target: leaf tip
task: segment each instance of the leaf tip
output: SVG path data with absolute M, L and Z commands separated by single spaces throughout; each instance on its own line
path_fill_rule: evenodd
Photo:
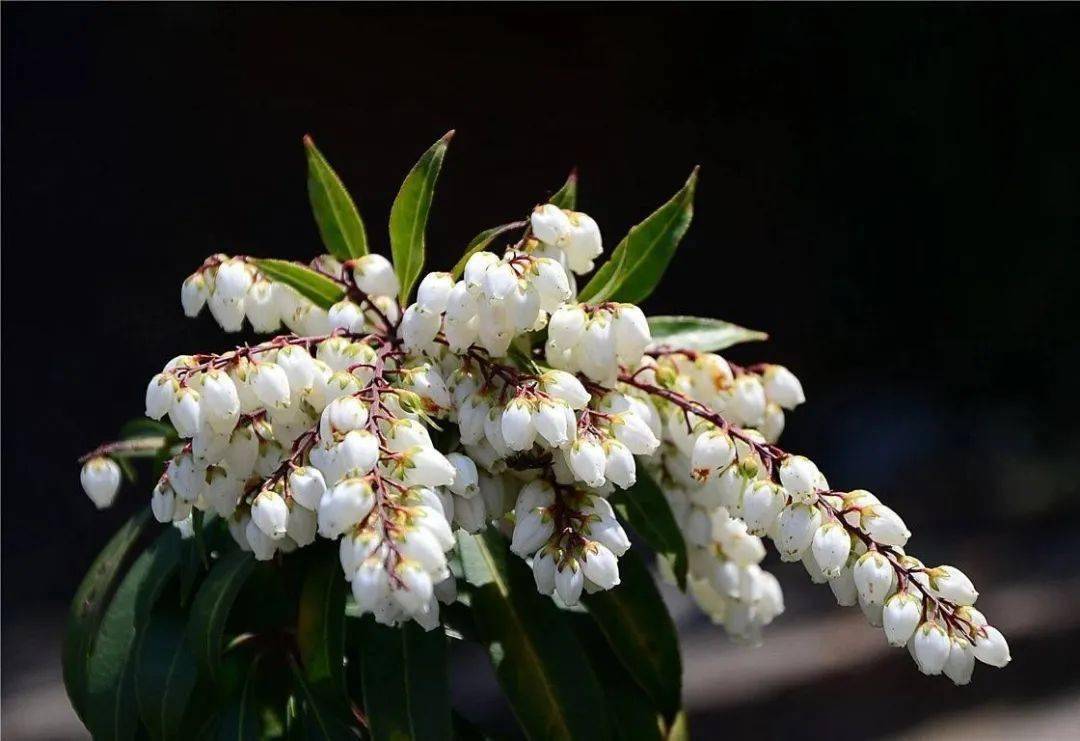
M 305 133 L 302 138 L 302 142 L 304 147 L 312 150 L 315 146 L 313 139 L 310 133 Z
M 451 129 L 445 134 L 443 136 L 440 140 L 442 144 L 448 144 L 454 136 L 456 132 L 456 129 Z

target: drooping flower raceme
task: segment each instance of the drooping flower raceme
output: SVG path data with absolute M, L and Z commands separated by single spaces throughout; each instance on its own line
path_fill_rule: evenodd
M 456 599 L 448 556 L 456 546 L 455 530 L 473 533 L 495 526 L 509 537 L 509 550 L 529 564 L 538 591 L 572 607 L 587 593 L 617 588 L 629 539 L 608 497 L 642 495 L 636 485 L 646 476 L 658 483 L 687 549 L 687 589 L 701 608 L 739 640 L 755 641 L 784 608 L 779 582 L 761 566 L 769 539 L 784 561 L 802 561 L 814 582 L 828 582 L 841 605 L 858 605 L 891 644 L 908 646 L 920 670 L 967 683 L 975 659 L 1000 667 L 1010 660 L 1006 641 L 973 606 L 978 594 L 965 574 L 951 565 L 929 568 L 904 551 L 911 534 L 900 516 L 869 492 L 833 490 L 812 461 L 777 448 L 786 415 L 806 400 L 798 377 L 780 365 L 737 366 L 714 353 L 653 343 L 649 321 L 635 304 L 578 292 L 577 277 L 591 271 L 603 250 L 599 228 L 587 215 L 546 204 L 533 210 L 520 239 L 504 248 L 472 253 L 457 273 L 431 272 L 418 281 L 413 302 L 399 305 L 401 289 L 410 285 L 385 258 L 372 254 L 344 261 L 322 254 L 307 267 L 221 254 L 210 256 L 181 286 L 182 309 L 193 317 L 206 306 L 222 328 L 281 334 L 225 352 L 178 355 L 150 380 L 146 390 L 145 415 L 169 423 L 175 435 L 105 444 L 84 458 L 81 481 L 96 506 L 109 506 L 121 484 L 120 459 L 161 449 L 169 454 L 150 501 L 155 519 L 193 533 L 195 512 L 224 519 L 236 543 L 262 561 L 277 558 L 322 539 L 337 540 L 342 571 L 358 610 L 392 626 L 411 619 L 430 630 L 439 624 L 439 599 Z M 297 274 L 319 282 L 321 293 L 305 289 Z M 672 582 L 682 578 L 663 560 L 659 569 Z

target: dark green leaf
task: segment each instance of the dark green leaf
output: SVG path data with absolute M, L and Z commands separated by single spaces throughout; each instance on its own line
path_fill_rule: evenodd
M 197 593 L 191 607 L 188 629 L 188 642 L 202 669 L 212 681 L 218 681 L 225 624 L 237 595 L 256 563 L 251 553 L 237 550 L 227 554 L 214 564 Z
M 636 484 L 628 490 L 615 492 L 609 500 L 621 519 L 633 529 L 658 556 L 666 559 L 673 570 L 680 588 L 686 590 L 687 554 L 685 541 L 660 488 L 648 473 L 639 466 Z
M 295 662 L 289 661 L 295 684 L 298 690 L 297 697 L 302 703 L 300 715 L 302 733 L 297 733 L 296 737 L 326 741 L 335 741 L 339 739 L 354 739 L 360 736 L 354 719 L 349 712 L 345 698 L 329 696 L 307 682 L 301 669 Z
M 486 230 L 477 235 L 468 245 L 463 255 L 452 269 L 451 273 L 455 280 L 460 278 L 470 257 L 477 252 L 486 250 L 498 237 L 510 231 L 524 227 L 528 223 L 523 221 L 506 224 Z
M 435 186 L 449 142 L 454 132 L 450 131 L 424 153 L 405 179 L 392 205 L 389 228 L 393 262 L 400 284 L 400 298 L 402 305 L 406 304 L 412 288 L 422 269 L 425 258 L 425 232 Z
M 302 665 L 308 682 L 333 694 L 345 697 L 344 663 L 346 582 L 341 570 L 338 550 L 332 542 L 320 546 L 306 572 L 299 603 L 297 638 Z
M 338 176 L 315 145 L 310 136 L 304 136 L 304 143 L 308 165 L 308 193 L 314 216 L 322 239 L 330 254 L 342 261 L 366 255 L 368 251 L 365 228 L 357 208 Z
M 345 297 L 345 290 L 340 284 L 328 277 L 300 264 L 282 260 L 268 258 L 255 260 L 256 267 L 270 279 L 290 286 L 300 294 L 322 308 L 327 310 Z
M 578 178 L 576 167 L 569 175 L 562 187 L 551 196 L 548 202 L 562 209 L 567 210 L 576 210 Z
M 459 544 L 467 581 L 473 585 L 472 607 L 481 637 L 487 648 L 498 678 L 521 724 L 530 738 L 551 739 L 604 738 L 609 737 L 600 686 L 590 667 L 580 661 L 581 648 L 567 622 L 569 614 L 558 610 L 550 599 L 537 593 L 531 573 L 523 561 L 510 553 L 507 543 L 497 532 L 490 528 L 476 537 L 459 532 Z
M 629 550 L 619 560 L 621 583 L 613 589 L 583 596 L 583 601 L 624 668 L 645 691 L 668 720 L 673 719 L 681 704 L 681 685 L 682 669 L 676 630 L 655 583 L 645 564 L 634 550 Z
M 77 590 L 71 604 L 64 639 L 62 654 L 64 684 L 73 707 L 84 722 L 87 718 L 86 697 L 87 663 L 98 627 L 106 607 L 121 576 L 121 568 L 150 521 L 151 514 L 148 508 L 135 515 L 122 526 L 97 556 Z
M 174 610 L 158 610 L 151 616 L 140 642 L 135 671 L 135 685 L 140 715 L 145 727 L 153 739 L 177 738 L 193 691 L 198 679 L 198 665 L 186 642 L 186 625 L 183 617 Z
M 688 316 L 654 316 L 648 318 L 652 339 L 651 347 L 667 347 L 708 352 L 718 351 L 743 342 L 760 341 L 768 339 L 767 333 L 749 329 L 721 320 Z
M 583 615 L 570 617 L 575 634 L 582 645 L 592 667 L 603 686 L 606 706 L 615 737 L 621 741 L 662 741 L 661 719 L 652 700 L 632 678 L 613 653 L 604 636 L 589 617 Z
M 590 291 L 588 301 L 595 304 L 610 300 L 620 288 L 627 276 L 628 250 L 616 250 L 604 267 L 610 266 L 609 270 L 603 271 L 603 277 L 599 271 L 596 278 L 603 278 L 603 283 L 595 286 L 592 279 L 587 287 Z
M 623 274 L 616 289 L 607 297 L 612 301 L 639 303 L 649 296 L 660 280 L 675 251 L 691 222 L 693 211 L 693 201 L 697 177 L 696 167 L 684 186 L 667 202 L 638 225 L 634 226 L 614 250 L 610 259 L 597 272 L 579 294 L 580 301 L 591 301 L 593 296 L 611 281 L 613 273 L 620 270 Z M 626 252 L 624 262 L 620 253 Z
M 102 620 L 87 666 L 87 725 L 96 738 L 123 739 L 133 738 L 139 725 L 134 683 L 136 648 L 151 611 L 165 586 L 176 573 L 180 551 L 180 535 L 176 529 L 170 527 L 136 559 L 121 583 Z
M 260 658 L 256 657 L 251 664 L 238 694 L 225 708 L 218 726 L 216 737 L 219 741 L 255 741 L 262 738 L 261 727 L 257 704 L 257 687 Z
M 446 638 L 440 627 L 427 632 L 412 620 L 397 629 L 379 625 L 369 615 L 361 621 L 360 650 L 364 704 L 372 737 L 375 741 L 409 739 L 451 739 L 451 716 L 446 646 Z

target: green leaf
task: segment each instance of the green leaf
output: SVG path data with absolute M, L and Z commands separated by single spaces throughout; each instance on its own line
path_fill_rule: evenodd
M 150 509 L 146 508 L 131 518 L 117 531 L 98 555 L 75 593 L 69 612 L 62 652 L 63 678 L 69 699 L 80 718 L 85 722 L 87 718 L 86 697 L 87 665 L 94 639 L 106 607 L 121 576 L 121 568 L 150 522 Z
M 667 720 L 673 719 L 681 706 L 681 685 L 682 669 L 676 630 L 655 583 L 645 564 L 634 550 L 629 550 L 619 560 L 620 584 L 613 589 L 584 595 L 583 601 L 624 668 L 646 692 Z
M 650 475 L 639 466 L 635 485 L 627 490 L 616 492 L 608 499 L 620 518 L 633 529 L 658 556 L 666 559 L 674 572 L 680 589 L 686 589 L 687 553 L 685 541 L 662 491 Z
M 213 565 L 205 580 L 197 592 L 191 608 L 187 634 L 189 644 L 201 668 L 212 681 L 219 680 L 223 639 L 226 622 L 235 599 L 254 567 L 255 562 L 251 553 L 237 550 L 226 555 Z
M 322 308 L 327 310 L 346 296 L 344 288 L 334 280 L 303 265 L 283 260 L 265 258 L 254 260 L 256 267 L 270 279 L 290 286 L 300 294 Z
M 336 173 L 331 167 L 308 134 L 303 140 L 307 157 L 308 169 L 307 187 L 312 210 L 322 239 L 330 254 L 342 261 L 362 256 L 368 253 L 366 233 L 364 225 L 355 204 Z
M 302 727 L 296 737 L 326 741 L 335 741 L 339 739 L 355 739 L 360 737 L 355 721 L 350 714 L 344 698 L 328 696 L 307 682 L 302 671 L 295 661 L 290 660 L 289 665 L 296 686 L 299 691 L 296 696 L 303 704 L 301 710 Z
M 505 233 L 526 226 L 527 222 L 521 221 L 501 225 L 484 231 L 477 235 L 468 245 L 463 255 L 451 270 L 451 274 L 455 280 L 460 278 L 470 257 L 477 252 L 486 250 L 496 238 Z
M 527 737 L 548 739 L 608 738 L 609 734 L 600 686 L 590 667 L 580 661 L 581 648 L 567 622 L 568 613 L 558 610 L 550 599 L 537 593 L 531 573 L 523 561 L 510 553 L 506 541 L 490 528 L 481 534 L 473 536 L 458 532 L 459 545 L 467 581 L 473 585 L 472 605 L 481 637 L 487 648 L 498 678 Z
M 169 424 L 143 417 L 130 419 L 120 429 L 119 438 L 125 440 L 160 437 L 176 441 L 177 437 L 174 428 Z
M 261 723 L 258 712 L 257 673 L 261 657 L 256 657 L 249 668 L 238 695 L 226 706 L 217 729 L 216 738 L 220 741 L 256 741 L 262 738 Z
M 705 352 L 712 352 L 724 349 L 739 343 L 768 340 L 767 333 L 749 329 L 721 320 L 688 316 L 654 316 L 647 319 L 652 337 L 651 348 L 667 347 Z
M 690 225 L 698 171 L 696 167 L 684 186 L 672 198 L 639 224 L 633 227 L 614 250 L 610 259 L 597 272 L 581 291 L 579 298 L 583 301 L 592 301 L 594 295 L 611 282 L 613 273 L 621 271 L 622 275 L 607 300 L 631 303 L 639 303 L 649 296 L 659 282 L 679 243 Z
M 173 578 L 178 567 L 181 540 L 178 530 L 170 527 L 151 544 L 136 560 L 123 579 L 102 620 L 87 666 L 87 724 L 95 738 L 132 739 L 139 725 L 135 691 L 135 668 L 136 648 L 151 611 L 166 584 Z
M 393 263 L 400 283 L 400 300 L 403 306 L 407 303 L 411 290 L 421 271 L 425 260 L 425 232 L 435 186 L 449 142 L 454 132 L 450 131 L 424 153 L 405 179 L 392 205 L 389 227 Z
M 610 270 L 604 272 L 603 283 L 595 286 L 592 279 L 587 287 L 591 292 L 587 300 L 593 303 L 600 303 L 612 299 L 626 278 L 627 272 L 628 250 L 615 250 L 605 267 L 611 266 Z M 596 277 L 600 277 L 602 273 L 598 272 Z
M 653 702 L 640 685 L 634 681 L 613 653 L 606 640 L 591 618 L 585 615 L 578 615 L 570 618 L 576 636 L 584 648 L 590 664 L 604 687 L 604 697 L 609 719 L 612 724 L 615 738 L 625 741 L 662 741 L 662 720 Z
M 685 711 L 680 711 L 668 730 L 667 739 L 670 741 L 689 741 L 690 737 L 688 725 L 688 720 Z
M 408 739 L 450 739 L 452 735 L 446 643 L 447 639 L 439 627 L 427 632 L 412 620 L 395 629 L 380 625 L 369 616 L 361 619 L 360 650 L 364 706 L 374 741 Z
M 338 549 L 331 542 L 319 547 L 313 562 L 308 566 L 300 595 L 297 629 L 297 641 L 306 679 L 312 684 L 344 698 L 346 694 L 344 668 L 346 582 L 341 571 Z
M 576 167 L 570 173 L 563 186 L 550 197 L 549 202 L 562 210 L 576 210 L 578 178 Z
M 186 625 L 182 616 L 175 611 L 157 611 L 150 618 L 140 642 L 135 669 L 135 686 L 141 720 L 153 739 L 178 738 L 188 704 L 198 679 L 198 664 L 186 642 Z

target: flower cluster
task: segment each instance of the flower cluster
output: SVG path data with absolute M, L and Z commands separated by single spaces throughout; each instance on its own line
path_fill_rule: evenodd
M 767 365 L 739 368 L 712 353 L 658 352 L 633 372 L 624 372 L 619 380 L 632 391 L 655 400 L 664 422 L 664 447 L 650 464 L 665 483 L 665 491 L 690 547 L 691 592 L 701 605 L 738 637 L 751 638 L 783 607 L 776 581 L 757 566 L 764 554 L 760 537 L 772 539 L 783 561 L 801 561 L 814 582 L 828 582 L 840 605 L 859 605 L 872 626 L 883 627 L 889 644 L 908 647 L 919 669 L 926 674 L 945 674 L 958 685 L 969 682 L 976 659 L 993 666 L 1004 666 L 1010 659 L 1006 640 L 973 605 L 978 595 L 967 576 L 953 566 L 930 568 L 904 551 L 911 534 L 899 515 L 866 490 L 844 492 L 831 489 L 824 475 L 810 459 L 785 452 L 773 444 L 782 428 L 782 413 L 805 401 L 802 388 L 795 376 L 781 366 Z M 780 408 L 779 425 L 769 420 L 771 407 Z
M 762 567 L 767 537 L 786 561 L 802 561 L 814 582 L 828 582 L 841 605 L 858 605 L 893 645 L 908 645 L 921 671 L 968 682 L 975 659 L 1000 667 L 1010 660 L 1006 641 L 973 606 L 977 594 L 965 574 L 951 566 L 928 568 L 905 551 L 910 534 L 900 517 L 867 491 L 836 491 L 811 461 L 776 447 L 788 413 L 806 400 L 798 378 L 780 365 L 738 366 L 713 353 L 653 344 L 649 323 L 638 306 L 606 300 L 579 301 L 575 276 L 591 271 L 603 248 L 600 232 L 591 217 L 548 204 L 535 208 L 519 240 L 500 252 L 478 251 L 467 258 L 461 276 L 433 271 L 418 283 L 415 302 L 401 310 L 397 275 L 388 260 L 373 254 L 342 262 L 323 254 L 301 270 L 341 287 L 342 301 L 318 305 L 267 263 L 244 256 L 213 255 L 184 282 L 180 295 L 185 313 L 194 317 L 205 305 L 226 331 L 239 331 L 246 319 L 257 332 L 292 331 L 223 354 L 178 355 L 150 380 L 146 393 L 146 416 L 168 420 L 177 437 L 105 444 L 83 458 L 82 484 L 98 508 L 111 504 L 121 483 L 120 459 L 164 446 L 171 456 L 150 501 L 156 519 L 192 533 L 195 511 L 224 519 L 239 546 L 266 561 L 324 538 L 339 541 L 340 562 L 358 608 L 391 625 L 410 619 L 431 630 L 439 622 L 439 602 L 457 595 L 447 555 L 455 546 L 454 527 L 472 534 L 493 525 L 510 536 L 510 550 L 530 564 L 538 591 L 573 606 L 584 593 L 615 588 L 620 581 L 618 560 L 631 545 L 607 498 L 618 489 L 631 489 L 644 471 L 659 483 L 688 548 L 688 591 L 702 608 L 739 640 L 755 642 L 784 606 L 780 584 Z M 446 428 L 437 448 L 429 428 Z

